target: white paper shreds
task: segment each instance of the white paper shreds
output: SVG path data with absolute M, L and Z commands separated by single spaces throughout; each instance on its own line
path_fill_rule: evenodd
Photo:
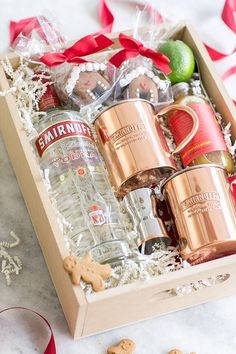
M 231 137 L 231 133 L 230 129 L 231 127 L 231 123 L 229 122 L 223 129 L 223 133 L 226 144 L 227 147 L 231 155 L 235 158 L 236 154 L 236 141 L 233 143 L 232 144 Z
M 22 263 L 18 256 L 12 256 L 8 253 L 8 249 L 16 247 L 20 242 L 20 240 L 18 236 L 12 231 L 11 230 L 10 235 L 14 240 L 14 242 L 10 243 L 5 241 L 1 241 L 0 244 L 0 252 L 1 268 L 1 272 L 5 277 L 8 286 L 9 285 L 11 284 L 11 276 L 14 275 L 18 275 L 20 271 L 22 268 Z
M 132 283 L 135 281 L 141 280 L 146 281 L 154 277 L 171 272 L 176 271 L 183 268 L 183 262 L 176 247 L 164 247 L 159 245 L 154 247 L 154 252 L 148 256 L 144 256 L 142 261 L 140 263 L 128 262 L 113 268 L 111 277 L 105 281 L 106 288 L 111 288 L 123 285 Z M 87 295 L 92 293 L 93 291 L 91 286 L 83 282 L 82 281 L 82 286 L 84 290 Z
M 0 63 L 4 69 L 10 84 L 10 88 L 4 92 L 0 92 L 0 96 L 4 96 L 10 93 L 14 95 L 19 113 L 23 123 L 25 129 L 28 135 L 34 133 L 33 123 L 37 121 L 40 115 L 45 114 L 45 113 L 39 111 L 38 103 L 40 99 L 46 91 L 47 86 L 53 83 L 49 81 L 42 83 L 43 78 L 50 79 L 50 74 L 47 68 L 43 65 L 38 66 L 37 69 L 38 74 L 30 67 L 31 65 L 30 63 L 21 58 L 19 66 L 14 70 L 11 64 L 7 58 Z

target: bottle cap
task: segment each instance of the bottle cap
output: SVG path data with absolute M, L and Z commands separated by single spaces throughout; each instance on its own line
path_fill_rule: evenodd
M 179 97 L 182 94 L 188 94 L 189 92 L 190 87 L 189 84 L 185 82 L 181 82 L 181 83 L 176 84 L 172 86 L 173 94 L 175 99 Z

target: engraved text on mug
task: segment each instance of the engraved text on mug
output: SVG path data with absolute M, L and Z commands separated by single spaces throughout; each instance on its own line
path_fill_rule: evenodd
M 217 210 L 221 209 L 220 197 L 219 193 L 215 192 L 203 192 L 190 197 L 181 202 L 181 207 L 183 211 L 187 211 L 189 217 L 199 214 L 205 213 L 209 212 L 213 210 Z
M 130 124 L 125 126 L 121 128 L 115 132 L 110 136 L 110 140 L 111 144 L 116 148 L 114 149 L 118 149 L 134 142 L 142 140 L 147 139 L 146 135 L 147 131 L 146 126 L 142 123 L 139 123 L 135 124 Z

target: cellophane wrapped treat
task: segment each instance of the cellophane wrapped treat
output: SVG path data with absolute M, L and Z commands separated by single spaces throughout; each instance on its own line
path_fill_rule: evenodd
M 143 9 L 138 9 L 132 37 L 121 34 L 119 37 L 120 42 L 124 49 L 117 53 L 111 58 L 111 62 L 119 67 L 120 75 L 116 87 L 114 96 L 115 100 L 119 101 L 123 99 L 144 99 L 148 101 L 154 106 L 156 110 L 160 110 L 164 106 L 173 102 L 173 96 L 171 87 L 171 83 L 166 74 L 170 72 L 168 65 L 168 59 L 156 51 L 157 47 L 164 39 L 166 33 L 176 25 L 176 22 L 165 17 L 153 9 L 149 4 L 141 8 Z M 134 55 L 136 50 L 138 56 Z
M 57 20 L 48 10 L 45 14 L 43 14 L 16 22 L 11 21 L 10 25 L 11 31 L 11 48 L 19 55 L 30 61 L 38 63 L 41 56 L 47 51 L 49 47 L 51 51 L 61 50 L 65 46 L 66 42 L 66 37 L 61 33 L 60 26 Z
M 116 89 L 115 96 L 116 100 L 127 99 L 133 99 L 137 98 L 146 100 L 153 104 L 155 107 L 160 108 L 173 102 L 173 98 L 170 81 L 168 79 L 166 75 L 162 72 L 153 64 L 152 60 L 141 56 L 137 57 L 139 58 L 131 59 L 125 64 L 121 70 L 121 74 L 117 84 Z
M 105 55 L 96 56 L 95 61 L 90 61 L 79 64 L 72 63 L 74 64 L 65 63 L 58 66 L 53 69 L 52 72 L 58 94 L 61 100 L 66 104 L 71 105 L 78 110 L 87 111 L 92 111 L 102 106 L 100 105 L 108 105 L 110 101 L 109 99 L 112 95 L 117 78 L 117 71 L 114 66 L 107 61 Z

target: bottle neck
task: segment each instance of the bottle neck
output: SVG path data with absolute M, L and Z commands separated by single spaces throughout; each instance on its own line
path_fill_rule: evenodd
M 176 84 L 172 87 L 173 91 L 174 98 L 175 100 L 181 97 L 182 97 L 186 96 L 190 94 L 190 87 L 188 83 L 183 82 L 181 83 Z
M 55 89 L 53 85 L 48 85 L 46 91 L 39 101 L 39 107 L 40 111 L 44 111 L 47 112 L 47 111 L 61 108 L 61 104 L 57 95 Z

